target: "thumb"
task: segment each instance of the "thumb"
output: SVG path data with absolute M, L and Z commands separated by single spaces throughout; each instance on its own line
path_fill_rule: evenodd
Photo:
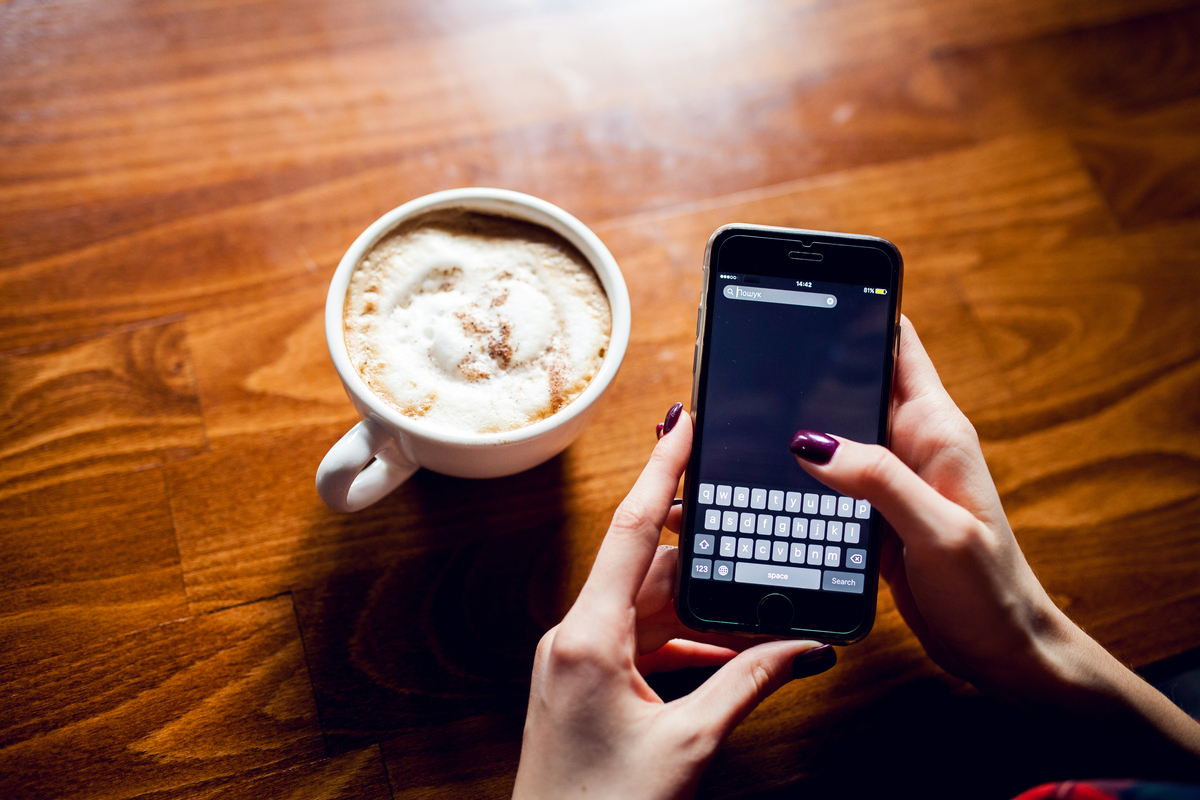
M 906 545 L 920 545 L 934 541 L 947 530 L 967 530 L 976 520 L 967 510 L 943 496 L 927 483 L 887 448 L 877 445 L 867 445 L 809 430 L 800 430 L 792 437 L 791 448 L 799 465 L 815 478 L 843 495 L 867 500 L 880 511 Z
M 729 661 L 703 684 L 689 695 L 676 701 L 691 730 L 707 731 L 715 736 L 715 743 L 721 742 L 759 704 L 794 677 L 804 677 L 826 671 L 836 663 L 836 653 L 832 647 L 808 640 L 785 640 L 764 643 L 745 650 Z

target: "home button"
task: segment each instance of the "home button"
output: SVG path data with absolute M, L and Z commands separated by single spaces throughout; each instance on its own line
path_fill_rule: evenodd
M 790 625 L 793 615 L 793 604 L 786 596 L 776 593 L 772 593 L 763 597 L 758 606 L 758 618 L 761 625 L 767 628 L 784 628 Z

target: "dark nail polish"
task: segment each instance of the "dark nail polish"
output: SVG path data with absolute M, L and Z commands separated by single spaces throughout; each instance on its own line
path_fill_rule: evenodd
M 839 444 L 837 440 L 823 433 L 811 430 L 800 430 L 795 433 L 791 440 L 790 447 L 791 452 L 799 457 L 816 464 L 827 464 L 832 458 Z
M 837 662 L 837 653 L 828 643 L 806 651 L 793 659 L 792 674 L 793 679 L 811 677 L 831 669 Z
M 669 410 L 666 415 L 662 428 L 662 435 L 668 434 L 674 427 L 677 423 L 681 415 L 683 408 L 682 403 L 676 402 Z
M 664 430 L 664 424 L 659 422 L 656 426 L 656 436 L 659 440 L 662 438 Z

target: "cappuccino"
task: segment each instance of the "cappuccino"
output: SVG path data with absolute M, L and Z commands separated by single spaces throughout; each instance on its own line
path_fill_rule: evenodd
M 599 370 L 609 345 L 612 321 L 607 297 L 590 263 L 569 242 L 543 226 L 504 217 L 458 210 L 432 212 L 407 221 L 368 251 L 353 272 L 344 305 L 344 337 L 352 364 L 374 393 L 401 413 L 446 433 L 487 433 L 518 429 L 554 414 L 580 394 Z

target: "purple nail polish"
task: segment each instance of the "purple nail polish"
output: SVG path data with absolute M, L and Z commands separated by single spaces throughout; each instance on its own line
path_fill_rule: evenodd
M 827 464 L 832 458 L 839 444 L 837 440 L 823 433 L 811 430 L 800 430 L 795 433 L 791 440 L 790 447 L 791 452 L 799 457 L 816 464 Z
M 656 426 L 656 436 L 659 440 L 662 438 L 664 430 L 664 424 L 659 422 Z
M 669 410 L 666 415 L 662 428 L 662 435 L 668 434 L 674 427 L 677 423 L 681 415 L 683 407 L 682 403 L 676 402 Z
M 837 662 L 837 653 L 829 644 L 823 644 L 794 657 L 792 668 L 792 679 L 811 677 L 831 669 Z

